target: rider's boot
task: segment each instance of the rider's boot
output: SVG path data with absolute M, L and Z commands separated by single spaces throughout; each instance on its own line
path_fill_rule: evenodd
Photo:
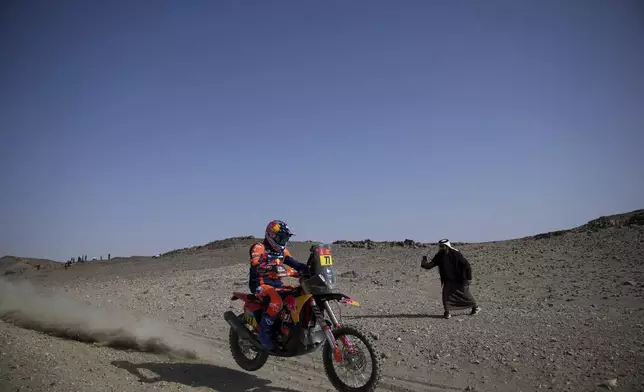
M 271 317 L 265 312 L 263 313 L 261 321 L 258 336 L 259 341 L 268 351 L 272 351 L 274 349 L 274 345 L 272 341 L 272 328 L 276 317 Z

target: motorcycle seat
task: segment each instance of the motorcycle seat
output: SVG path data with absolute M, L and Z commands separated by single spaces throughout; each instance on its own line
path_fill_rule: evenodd
M 251 301 L 259 303 L 261 302 L 256 296 L 256 295 L 251 293 L 247 295 L 249 296 L 248 297 Z

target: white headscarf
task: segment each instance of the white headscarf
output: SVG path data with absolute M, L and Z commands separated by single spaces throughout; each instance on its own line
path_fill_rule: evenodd
M 457 251 L 459 250 L 453 247 L 448 239 L 442 239 L 438 242 L 440 246 L 441 245 L 444 245 L 453 250 Z

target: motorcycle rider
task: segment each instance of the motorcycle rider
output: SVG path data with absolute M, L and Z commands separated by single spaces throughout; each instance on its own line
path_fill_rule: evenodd
M 275 349 L 271 337 L 272 327 L 277 316 L 283 305 L 282 296 L 293 291 L 294 287 L 283 283 L 275 270 L 276 266 L 284 264 L 294 269 L 300 273 L 306 273 L 308 269 L 307 265 L 293 258 L 286 247 L 289 239 L 296 234 L 282 220 L 273 220 L 267 225 L 263 242 L 257 242 L 250 247 L 250 266 L 249 287 L 251 292 L 259 299 L 268 306 L 262 317 L 259 330 L 259 342 L 269 351 Z

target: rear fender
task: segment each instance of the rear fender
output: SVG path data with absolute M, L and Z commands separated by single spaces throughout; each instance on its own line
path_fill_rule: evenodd
M 239 299 L 244 302 L 244 309 L 250 312 L 253 312 L 262 309 L 261 301 L 253 294 L 243 293 L 239 292 L 235 292 L 231 298 L 231 300 L 235 300 Z

